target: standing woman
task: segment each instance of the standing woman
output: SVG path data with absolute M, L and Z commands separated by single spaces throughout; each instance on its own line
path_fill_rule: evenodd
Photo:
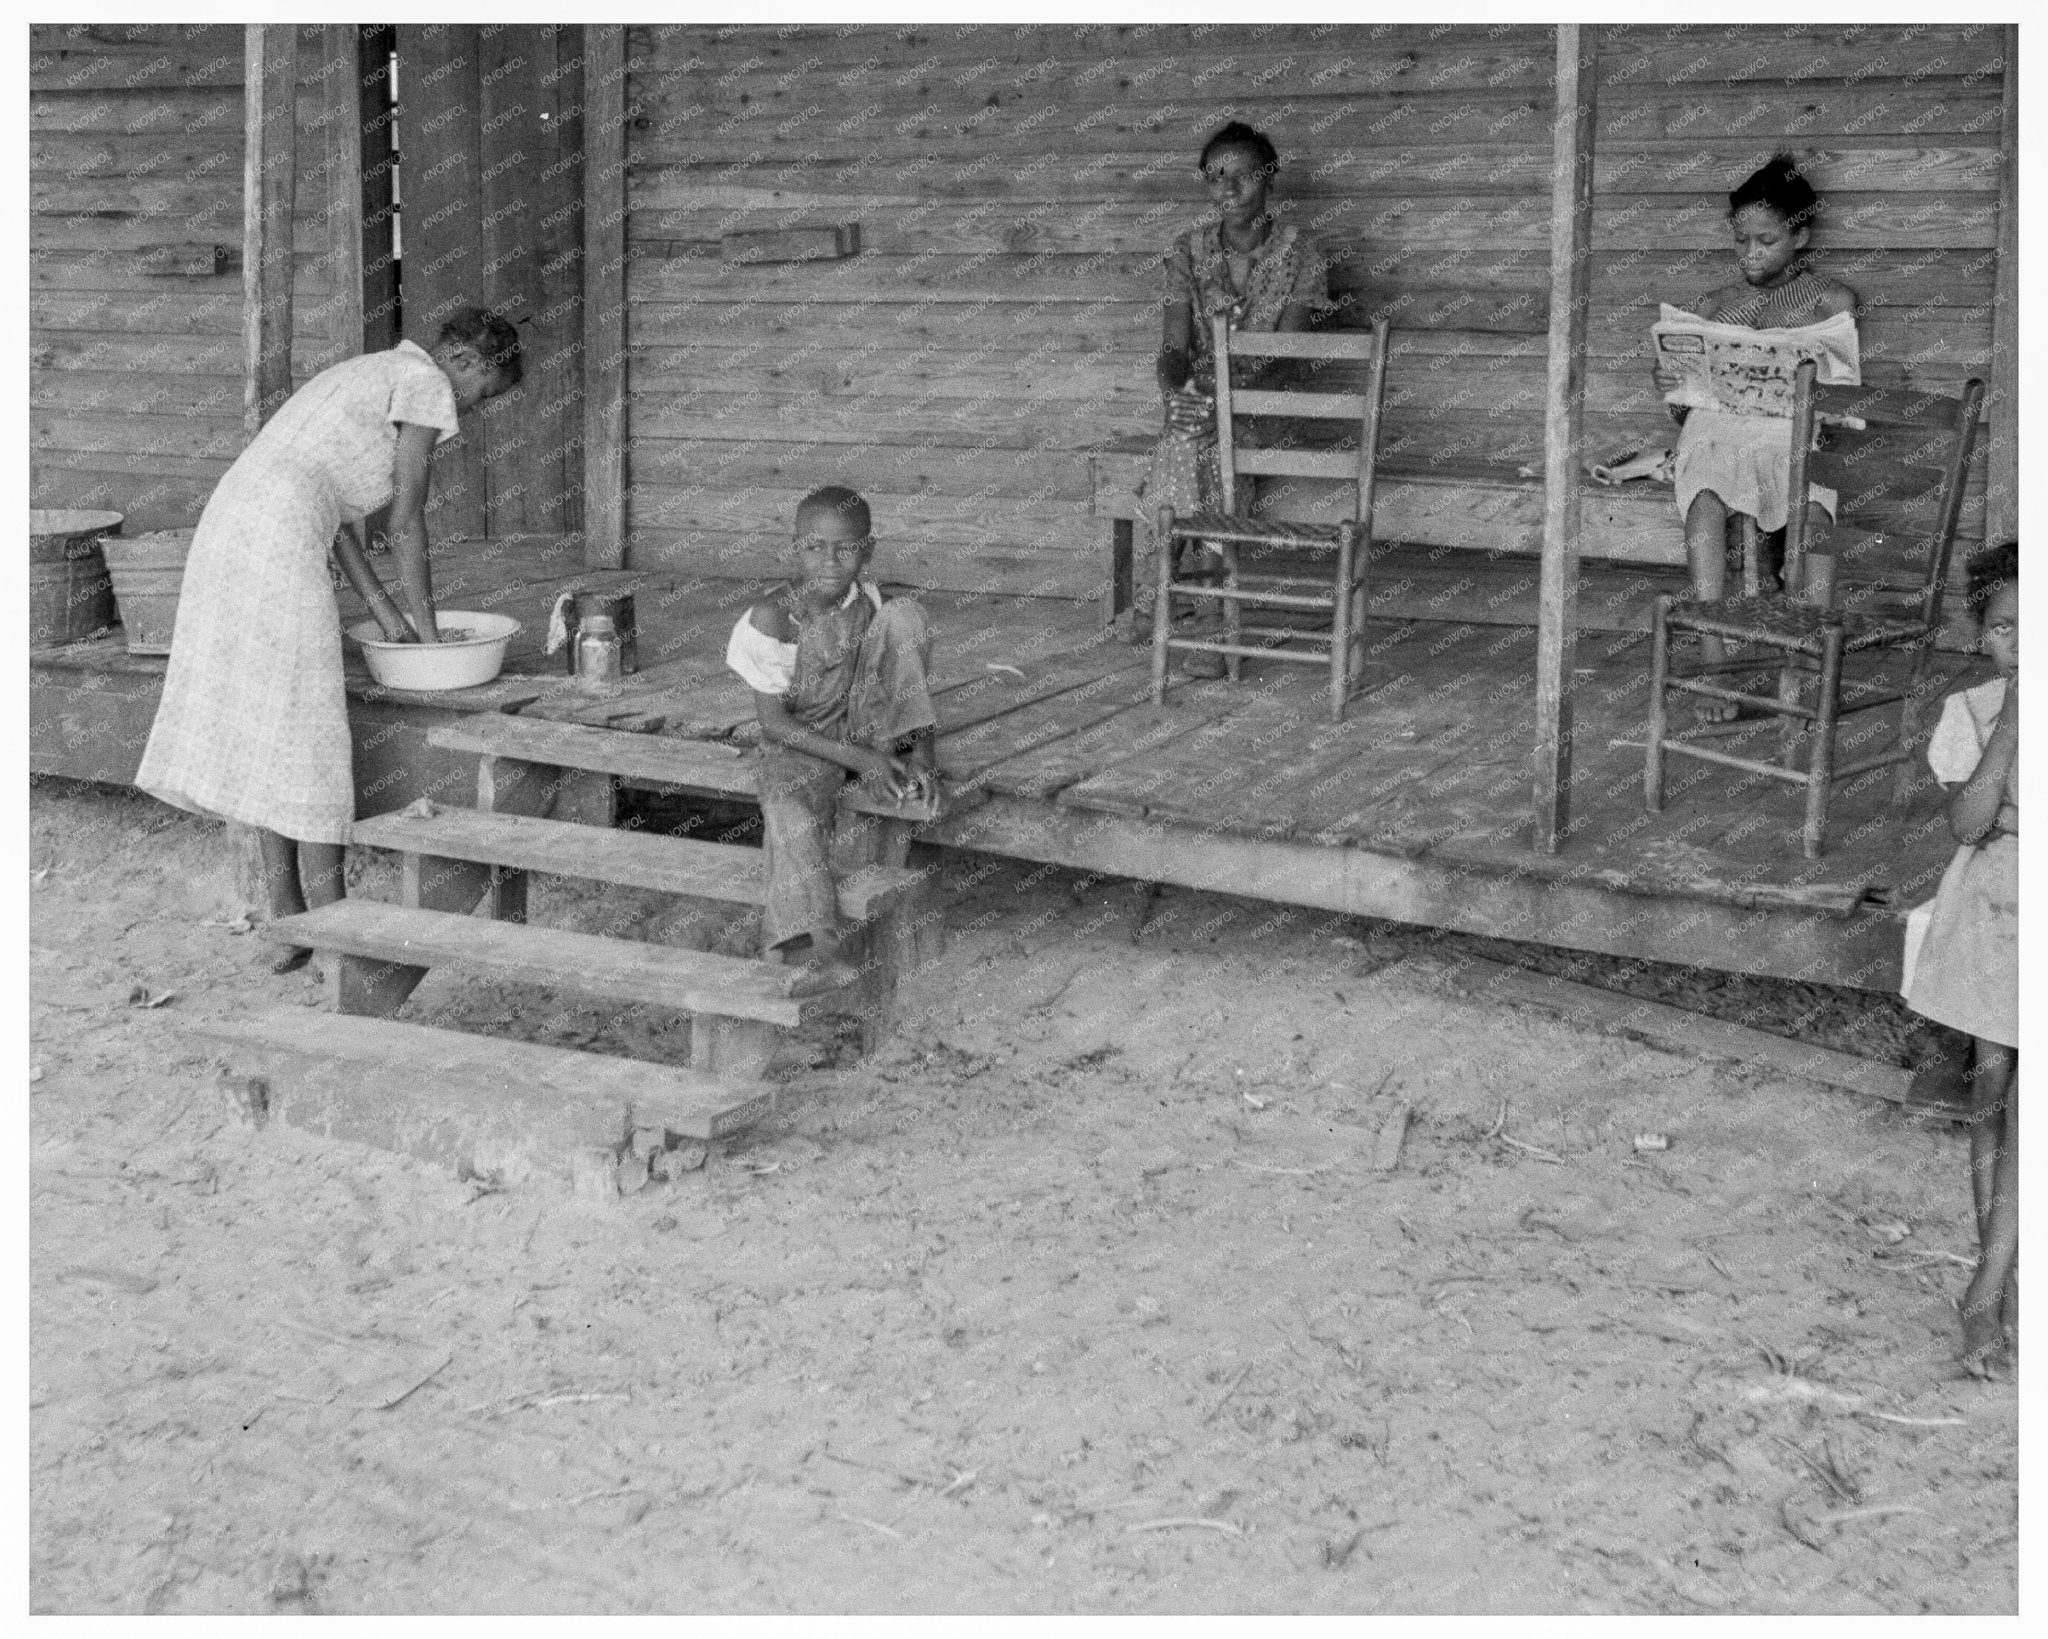
M 1269 195 L 1279 164 L 1277 151 L 1266 134 L 1235 120 L 1214 132 L 1200 153 L 1199 168 L 1217 216 L 1177 238 L 1164 263 L 1163 332 L 1155 369 L 1164 407 L 1164 425 L 1141 496 L 1147 518 L 1163 503 L 1182 515 L 1219 506 L 1212 321 L 1226 315 L 1237 329 L 1266 332 L 1306 330 L 1327 301 L 1327 258 L 1311 234 L 1277 223 Z M 1140 605 L 1132 641 L 1150 641 L 1153 575 L 1137 574 L 1133 601 Z M 1278 377 L 1287 360 L 1247 360 L 1233 375 L 1238 385 L 1255 387 Z
M 271 916 L 276 919 L 341 899 L 343 850 L 355 810 L 351 740 L 344 696 L 340 622 L 328 566 L 330 551 L 391 641 L 438 642 L 424 522 L 432 451 L 456 432 L 460 413 L 517 385 L 523 371 L 517 333 L 505 319 L 485 310 L 464 307 L 449 317 L 431 353 L 410 341 L 331 366 L 294 393 L 233 463 L 206 504 L 188 556 L 163 694 L 135 783 L 177 807 L 258 827 Z M 368 561 L 362 520 L 388 504 L 403 607 L 383 586 Z M 312 952 L 295 948 L 277 963 L 279 973 L 304 965 Z

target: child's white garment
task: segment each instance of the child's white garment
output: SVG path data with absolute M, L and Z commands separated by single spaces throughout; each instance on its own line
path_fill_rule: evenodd
M 1901 992 L 1911 1010 L 1979 1038 L 2017 1047 L 2018 1043 L 2016 802 L 2017 766 L 2015 762 L 2001 819 L 2008 826 L 1977 844 L 1958 847 L 1932 900 L 1914 909 L 1907 919 Z M 2000 678 L 1947 697 L 1927 752 L 1930 768 L 1944 785 L 1961 784 L 1974 772 L 2004 703 L 2006 679 Z

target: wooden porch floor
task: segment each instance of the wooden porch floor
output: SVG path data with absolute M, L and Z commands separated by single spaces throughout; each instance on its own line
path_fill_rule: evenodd
M 1587 632 L 1580 638 L 1572 834 L 1555 857 L 1528 847 L 1535 635 L 1526 626 L 1404 618 L 1373 621 L 1365 689 L 1341 727 L 1325 721 L 1321 674 L 1277 663 L 1248 662 L 1242 683 L 1177 679 L 1163 708 L 1148 702 L 1149 652 L 1106 637 L 1091 605 L 929 593 L 943 771 L 973 802 L 930 834 L 934 842 L 1196 887 L 1628 955 L 1881 988 L 1895 983 L 1900 909 L 1928 895 L 1952 848 L 1924 770 L 1908 806 L 1888 809 L 1886 778 L 1840 786 L 1829 854 L 1814 863 L 1801 857 L 1799 790 L 1674 758 L 1666 811 L 1646 814 L 1640 794 L 1648 639 L 1638 631 Z M 579 574 L 559 543 L 542 540 L 436 566 L 443 606 L 502 609 L 525 622 L 504 678 L 462 694 L 399 695 L 351 677 L 359 728 L 390 721 L 378 754 L 357 759 L 365 813 L 395 808 L 423 790 L 457 801 L 466 769 L 430 767 L 420 723 L 468 710 L 506 709 L 633 730 L 744 742 L 753 736 L 751 696 L 722 666 L 724 637 L 757 584 L 626 572 Z M 642 668 L 617 698 L 577 695 L 540 649 L 554 592 L 566 583 L 635 587 Z M 161 666 L 107 640 L 33 658 L 39 691 L 94 679 L 99 699 L 152 697 Z M 37 710 L 34 767 L 125 780 L 133 769 L 72 767 L 56 745 L 56 706 Z M 1945 689 L 1975 680 L 1974 662 L 1944 654 Z M 1889 711 L 1865 723 L 1872 746 L 1889 733 Z

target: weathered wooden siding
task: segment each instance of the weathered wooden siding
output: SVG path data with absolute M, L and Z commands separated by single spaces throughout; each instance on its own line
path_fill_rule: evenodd
M 243 30 L 237 25 L 34 25 L 31 30 L 30 364 L 32 498 L 37 505 L 107 505 L 127 514 L 129 531 L 189 525 L 242 444 L 242 337 Z M 327 308 L 325 155 L 318 27 L 301 29 L 294 367 L 300 381 L 340 356 Z M 163 265 L 152 260 L 158 246 L 202 247 L 207 253 Z
M 1396 327 L 1387 449 L 1395 467 L 1516 469 L 1541 464 L 1552 40 L 1534 25 L 636 29 L 630 32 L 629 307 L 630 561 L 743 573 L 774 562 L 796 491 L 825 478 L 856 482 L 876 498 L 891 573 L 933 586 L 1092 596 L 1101 579 L 1089 527 L 1089 452 L 1155 427 L 1156 260 L 1174 235 L 1207 214 L 1193 164 L 1205 134 L 1231 116 L 1263 126 L 1282 148 L 1281 207 L 1333 245 L 1342 324 L 1384 313 Z M 1595 451 L 1670 435 L 1647 381 L 1646 331 L 1659 298 L 1686 301 L 1733 276 L 1723 219 L 1726 189 L 1778 145 L 1808 155 L 1831 204 L 1821 234 L 1829 268 L 1865 294 L 1871 369 L 1953 383 L 1989 360 L 2003 39 L 1997 27 L 1632 28 L 1603 31 L 1587 435 Z M 737 231 L 858 222 L 861 250 L 848 259 L 753 266 L 723 260 L 720 239 Z

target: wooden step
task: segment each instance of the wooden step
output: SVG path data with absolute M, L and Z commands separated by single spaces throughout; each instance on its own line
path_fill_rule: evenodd
M 765 861 L 760 849 L 465 808 L 438 808 L 430 815 L 391 813 L 355 823 L 350 839 L 358 844 L 425 856 L 463 860 L 735 903 L 762 904 L 766 894 Z M 906 869 L 872 866 L 850 873 L 839 885 L 840 912 L 851 922 L 866 922 L 902 903 L 921 887 L 922 874 Z
M 438 747 L 543 766 L 611 775 L 638 785 L 687 791 L 749 803 L 758 801 L 757 763 L 751 755 L 722 743 L 566 723 L 499 712 L 482 712 L 429 728 L 428 742 Z M 841 807 L 892 819 L 915 818 L 890 800 L 850 783 L 840 797 Z
M 604 773 L 640 782 L 749 801 L 756 800 L 758 788 L 754 761 L 734 748 L 711 742 L 598 728 L 487 711 L 429 728 L 428 743 L 444 748 L 562 768 Z
M 650 1128 L 704 1143 L 741 1131 L 768 1113 L 772 1092 L 760 1083 L 738 1085 L 669 1065 L 483 1037 L 428 1026 L 290 1007 L 250 1017 L 180 1022 L 220 1057 L 231 1074 L 264 1078 L 269 1117 L 324 1136 L 350 1139 L 449 1165 L 461 1176 L 495 1176 L 510 1184 L 538 1174 L 567 1182 L 576 1158 L 615 1153 Z
M 273 941 L 420 971 L 446 965 L 506 980 L 551 986 L 588 994 L 794 1029 L 830 995 L 792 998 L 783 993 L 793 971 L 767 963 L 654 944 L 405 907 L 366 899 L 345 899 L 315 910 L 267 922 L 258 931 Z M 353 1006 L 337 994 L 337 1012 L 386 1011 Z

